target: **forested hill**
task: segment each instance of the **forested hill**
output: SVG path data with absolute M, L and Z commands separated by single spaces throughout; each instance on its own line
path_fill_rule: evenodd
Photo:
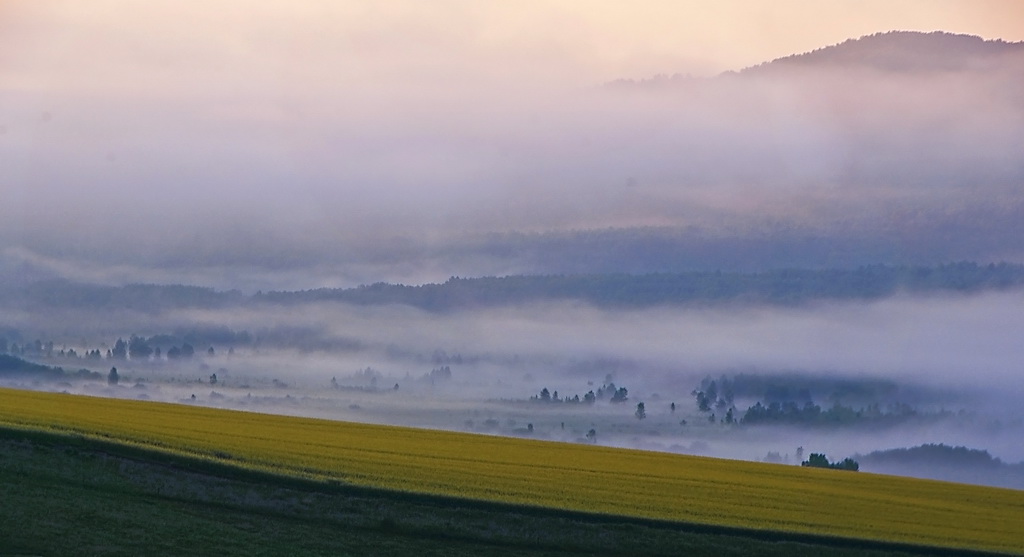
M 723 72 L 717 78 L 742 77 L 762 77 L 785 76 L 794 71 L 867 70 L 910 74 L 936 72 L 1008 70 L 1017 73 L 1024 54 L 1024 42 L 1009 42 L 998 39 L 988 40 L 978 36 L 937 31 L 930 32 L 908 31 L 887 31 L 864 36 L 802 53 L 785 56 L 734 71 Z M 639 80 L 623 79 L 612 81 L 608 85 L 619 88 L 642 87 L 663 87 L 667 85 L 693 83 L 701 80 L 690 76 L 661 74 L 648 79 Z
M 415 286 L 381 283 L 350 288 L 266 292 L 248 296 L 236 291 L 218 291 L 194 286 L 160 285 L 97 286 L 64 281 L 39 282 L 25 287 L 0 288 L 0 307 L 40 308 L 63 307 L 104 310 L 121 309 L 148 311 L 187 307 L 229 307 L 255 303 L 295 304 L 325 301 L 337 301 L 361 305 L 400 304 L 435 311 L 564 300 L 579 301 L 605 307 L 648 307 L 658 305 L 749 303 L 791 305 L 820 300 L 871 300 L 899 294 L 967 293 L 1024 287 L 1024 265 L 960 263 L 932 267 L 868 266 L 855 269 L 791 269 L 750 273 L 728 272 L 699 272 L 632 275 L 620 274 L 562 275 L 452 278 L 443 283 Z
M 815 300 L 876 299 L 900 293 L 971 292 L 1024 286 L 1024 266 L 1003 263 L 983 266 L 972 263 L 961 263 L 934 267 L 907 267 L 873 266 L 849 270 L 780 270 L 756 273 L 694 272 L 690 273 L 630 275 L 622 274 L 490 277 L 480 278 L 452 278 L 442 284 L 411 286 L 380 283 L 351 289 L 322 289 L 294 292 L 270 292 L 254 297 L 265 302 L 290 303 L 333 300 L 357 304 L 404 304 L 431 310 L 449 310 L 467 307 L 502 305 L 559 300 L 577 300 L 600 306 L 645 307 L 657 305 L 704 304 L 743 302 L 783 305 L 797 304 Z
M 740 74 L 747 75 L 769 73 L 777 70 L 801 68 L 869 68 L 877 70 L 907 72 L 933 71 L 981 70 L 997 66 L 1005 55 L 1018 56 L 1024 54 L 1024 42 L 1008 42 L 1000 40 L 985 40 L 977 36 L 939 32 L 892 31 L 865 36 L 805 53 L 791 55 L 741 70 Z

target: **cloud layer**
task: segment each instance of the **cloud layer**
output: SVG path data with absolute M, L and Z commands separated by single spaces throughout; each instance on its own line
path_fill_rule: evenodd
M 252 10 L 201 11 L 169 4 L 124 11 L 111 2 L 107 12 L 59 4 L 47 11 L 18 6 L 6 20 L 0 144 L 5 201 L 0 208 L 0 255 L 5 263 L 97 281 L 197 282 L 225 287 L 305 287 L 389 280 L 417 282 L 457 275 L 575 271 L 546 263 L 562 256 L 544 246 L 574 231 L 654 227 L 687 239 L 668 243 L 695 267 L 742 267 L 751 252 L 800 252 L 807 240 L 841 247 L 834 251 L 779 259 L 779 265 L 846 265 L 875 261 L 1022 260 L 1024 105 L 1019 99 L 1021 56 L 999 62 L 994 69 L 915 73 L 817 69 L 780 76 L 748 76 L 690 80 L 665 88 L 600 86 L 617 67 L 600 44 L 604 28 L 592 16 L 564 7 L 533 23 L 531 8 L 509 13 L 454 5 L 440 11 L 400 2 L 396 10 L 329 3 L 289 8 L 271 2 Z M 541 234 L 524 243 L 508 241 L 509 231 Z M 668 270 L 620 259 L 621 269 Z M 708 250 L 727 256 L 708 260 Z

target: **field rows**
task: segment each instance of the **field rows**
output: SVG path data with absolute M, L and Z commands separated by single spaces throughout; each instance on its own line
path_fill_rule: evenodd
M 677 521 L 1019 553 L 1024 552 L 1024 492 L 913 479 L 577 445 L 249 413 L 192 406 L 98 398 L 0 389 L 0 423 L 45 430 L 63 430 L 228 461 L 250 468 L 389 489 Z

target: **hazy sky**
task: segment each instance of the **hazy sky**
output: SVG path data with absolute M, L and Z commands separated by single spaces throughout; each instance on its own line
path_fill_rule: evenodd
M 609 80 L 678 73 L 708 76 L 885 30 L 940 30 L 1014 41 L 1024 40 L 1024 3 L 1015 1 L 645 2 L 562 1 L 310 2 L 219 0 L 215 2 L 7 1 L 0 6 L 0 256 L 93 280 L 196 281 L 225 286 L 251 266 L 300 271 L 314 284 L 445 277 L 481 269 L 438 260 L 428 253 L 463 233 L 629 226 L 734 226 L 754 213 L 785 220 L 794 198 L 811 199 L 800 212 L 832 225 L 835 212 L 885 220 L 861 193 L 854 211 L 832 199 L 852 194 L 827 190 L 729 190 L 739 184 L 834 184 L 842 174 L 899 176 L 921 181 L 925 170 L 966 177 L 982 167 L 994 169 L 993 185 L 1016 202 L 1014 177 L 1021 107 L 1011 99 L 986 99 L 987 111 L 961 119 L 957 92 L 910 104 L 921 109 L 889 135 L 892 112 L 881 111 L 876 126 L 800 112 L 807 100 L 789 91 L 770 90 L 763 112 L 745 96 L 627 101 L 593 93 Z M 913 144 L 912 169 L 893 169 L 893 160 L 852 170 L 844 149 L 863 142 L 887 153 Z M 911 209 L 942 212 L 961 203 L 936 194 L 946 205 Z M 866 97 L 890 104 L 892 96 L 880 87 Z M 485 268 L 489 272 L 525 270 L 512 264 Z M 974 103 L 983 83 L 962 102 Z

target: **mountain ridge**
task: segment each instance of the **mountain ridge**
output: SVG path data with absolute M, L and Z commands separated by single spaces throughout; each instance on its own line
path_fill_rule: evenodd
M 889 31 L 867 35 L 803 53 L 789 55 L 733 72 L 743 75 L 757 74 L 766 70 L 787 67 L 827 66 L 850 68 L 869 68 L 884 71 L 950 71 L 976 69 L 985 69 L 992 64 L 992 59 L 1003 55 L 1024 53 L 1024 42 L 1007 42 L 1000 39 L 987 39 L 974 35 L 948 33 L 943 31 L 924 32 L 916 31 Z
M 886 72 L 986 71 L 996 68 L 1006 55 L 1024 56 L 1024 41 L 1010 42 L 999 39 L 986 39 L 976 35 L 951 33 L 944 31 L 917 31 L 891 30 L 853 38 L 805 52 L 791 54 L 735 70 L 728 70 L 706 79 L 677 73 L 672 75 L 662 74 L 637 80 L 625 78 L 611 81 L 607 85 L 615 87 L 630 87 L 659 86 L 740 76 L 744 77 L 767 76 L 799 69 L 819 69 L 830 68 L 847 70 L 868 69 Z

